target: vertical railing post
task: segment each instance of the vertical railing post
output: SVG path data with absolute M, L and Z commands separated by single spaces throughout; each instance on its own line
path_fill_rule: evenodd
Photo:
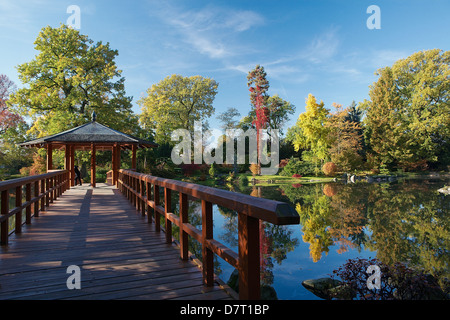
M 172 243 L 172 224 L 171 222 L 168 218 L 168 213 L 172 211 L 171 204 L 171 190 L 166 187 L 164 189 L 164 196 L 165 216 L 165 224 L 166 234 L 165 232 L 166 238 L 166 243 Z
M 140 179 L 139 178 L 135 178 L 135 206 L 137 211 L 140 211 L 141 205 L 140 197 L 139 196 L 141 193 L 140 183 Z
M 8 218 L 1 222 L 0 229 L 0 241 L 1 245 L 6 245 L 8 244 L 9 232 L 9 220 Z M 1 193 L 1 215 L 3 216 L 7 216 L 9 211 L 9 190 L 3 190 Z
M 243 213 L 238 213 L 238 224 L 239 268 L 239 298 L 245 300 L 256 300 L 260 299 L 260 261 L 259 228 L 259 220 Z
M 26 184 L 26 193 L 25 198 L 26 202 L 27 202 L 31 201 L 31 183 L 27 183 L 29 184 Z M 26 224 L 30 224 L 31 222 L 31 204 L 29 204 L 26 208 Z
M 126 198 L 130 201 L 131 201 L 130 196 L 130 179 L 129 175 L 125 173 L 124 176 L 125 186 L 125 190 Z
M 140 195 L 141 196 L 139 202 L 140 200 L 141 206 L 141 211 L 142 217 L 145 217 L 146 206 L 144 195 L 146 189 L 145 186 L 145 181 L 143 180 L 141 180 L 143 178 L 140 178 L 140 190 L 141 190 Z M 145 198 L 146 196 L 148 198 L 147 194 L 145 194 Z
M 127 197 L 130 202 L 132 202 L 132 191 L 131 193 L 132 185 L 132 179 L 127 173 L 126 177 L 127 181 Z
M 180 247 L 180 255 L 182 260 L 188 260 L 188 235 L 184 230 L 184 223 L 188 223 L 188 199 L 187 194 L 181 193 L 179 193 L 179 206 L 180 228 L 179 235 Z
M 203 267 L 202 271 L 203 275 L 203 281 L 206 286 L 211 287 L 214 285 L 214 255 L 212 251 L 207 247 L 207 240 L 213 239 L 213 226 L 212 207 L 212 203 L 202 199 L 202 253 Z
M 20 210 L 16 213 L 15 218 L 15 233 L 21 233 L 22 231 L 22 210 Z M 15 192 L 15 204 L 16 208 L 20 207 L 22 204 L 22 185 L 18 186 L 17 185 Z
M 136 206 L 136 198 L 135 189 L 136 191 L 135 182 L 135 177 L 131 176 L 130 175 L 131 181 L 131 199 L 133 206 Z
M 39 181 L 35 181 L 34 184 L 34 197 L 37 198 L 38 198 L 39 194 Z M 37 200 L 34 204 L 34 216 L 37 217 L 39 216 L 39 200 Z
M 40 179 L 40 188 L 41 192 L 40 192 L 42 196 L 41 201 L 41 211 L 45 211 L 46 199 L 45 195 L 44 197 L 46 186 L 46 179 L 42 179 L 41 181 Z
M 153 211 L 154 211 L 152 207 L 147 204 L 147 213 L 148 223 L 152 223 Z M 146 188 L 147 200 L 150 201 L 151 199 L 151 184 L 150 182 L 146 182 Z
M 47 180 L 48 182 L 48 188 L 47 192 L 48 191 L 49 199 L 49 203 L 48 207 L 50 204 L 51 203 L 53 203 L 53 178 L 51 177 Z
M 49 188 L 50 190 L 50 181 L 47 177 L 45 180 L 45 203 L 46 211 L 49 206 L 50 200 Z
M 159 206 L 160 202 L 160 192 L 159 187 L 158 185 L 154 185 L 154 204 L 155 208 L 154 212 L 155 218 L 155 230 L 159 232 L 160 230 L 160 214 L 158 210 L 156 210 L 156 207 Z
M 59 196 L 59 176 L 57 175 L 53 177 L 54 181 L 54 200 L 58 200 L 57 199 Z
M 53 203 L 56 199 L 56 192 L 57 188 L 56 177 L 54 176 L 52 177 L 51 178 L 51 186 L 52 190 L 51 195 L 52 193 L 51 199 L 51 203 Z

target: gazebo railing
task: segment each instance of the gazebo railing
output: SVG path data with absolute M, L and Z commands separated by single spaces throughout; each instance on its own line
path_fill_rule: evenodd
M 23 223 L 30 224 L 32 216 L 38 217 L 40 211 L 43 211 L 66 190 L 69 188 L 69 172 L 65 170 L 55 170 L 44 174 L 15 179 L 0 182 L 0 192 L 1 196 L 0 201 L 1 212 L 0 219 L 0 245 L 8 245 L 9 235 L 13 233 L 21 233 Z M 13 227 L 10 227 L 10 219 L 12 216 L 15 220 Z M 25 222 L 23 222 L 23 210 L 25 210 Z M 14 202 L 10 201 L 14 197 Z
M 180 256 L 184 260 L 188 260 L 188 235 L 200 242 L 202 246 L 203 281 L 206 286 L 214 286 L 214 253 L 237 269 L 239 274 L 239 299 L 260 299 L 260 251 L 259 230 L 260 220 L 265 221 L 278 225 L 299 224 L 299 215 L 294 209 L 286 203 L 251 196 L 210 187 L 138 173 L 134 171 L 119 169 L 118 186 L 119 190 L 130 200 L 144 216 L 147 212 L 148 223 L 152 223 L 154 214 L 155 229 L 160 232 L 160 216 L 164 217 L 167 244 L 172 242 L 172 222 L 179 227 Z M 213 203 L 237 211 L 238 215 L 238 254 L 213 238 Z M 188 196 L 201 200 L 202 216 L 202 226 L 201 230 L 190 224 L 188 217 Z M 174 214 L 171 205 L 172 190 L 179 193 L 179 215 Z M 160 188 L 164 188 L 164 208 L 160 203 Z

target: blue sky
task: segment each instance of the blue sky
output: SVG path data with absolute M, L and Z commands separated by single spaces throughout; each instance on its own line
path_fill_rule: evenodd
M 21 87 L 15 67 L 34 58 L 36 54 L 33 43 L 41 29 L 48 25 L 57 27 L 69 19 L 68 6 L 77 4 L 81 12 L 81 32 L 95 41 L 109 42 L 111 47 L 120 51 L 116 61 L 126 79 L 127 94 L 133 96 L 134 112 L 140 113 L 137 102 L 149 87 L 171 74 L 180 74 L 184 76 L 199 75 L 215 79 L 220 84 L 214 104 L 217 115 L 230 107 L 236 107 L 244 117 L 250 109 L 246 74 L 258 64 L 264 66 L 270 83 L 269 95 L 278 94 L 296 106 L 296 112 L 286 127 L 293 125 L 301 112 L 305 110 L 305 99 L 310 92 L 330 109 L 333 101 L 347 106 L 354 100 L 358 102 L 368 98 L 369 86 L 376 80 L 375 71 L 417 51 L 438 48 L 446 51 L 450 49 L 450 1 L 444 0 L 369 0 L 350 0 L 230 1 L 202 0 L 188 1 L 174 0 L 122 1 L 0 0 L 0 71 Z M 381 29 L 368 30 L 366 22 L 371 15 L 365 12 L 370 5 L 377 5 L 381 11 Z M 219 125 L 214 116 L 209 121 L 213 128 Z

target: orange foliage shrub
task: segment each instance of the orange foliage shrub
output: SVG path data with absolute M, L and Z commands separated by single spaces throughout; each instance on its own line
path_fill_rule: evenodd
M 325 184 L 323 188 L 323 192 L 326 196 L 330 197 L 334 196 L 337 192 L 337 189 L 335 184 L 334 184 L 329 183 Z
M 334 176 L 336 174 L 337 170 L 337 165 L 332 162 L 328 162 L 324 164 L 322 168 L 323 173 L 327 176 Z
M 252 163 L 250 166 L 250 171 L 252 172 L 253 176 L 259 175 L 260 171 L 259 168 L 260 168 L 258 164 Z

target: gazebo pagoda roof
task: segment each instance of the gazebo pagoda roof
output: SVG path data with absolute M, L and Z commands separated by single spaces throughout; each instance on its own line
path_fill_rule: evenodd
M 96 144 L 100 148 L 104 147 L 109 148 L 115 144 L 117 144 L 124 148 L 131 149 L 132 145 L 135 145 L 139 148 L 157 147 L 158 145 L 152 142 L 148 141 L 117 131 L 95 121 L 95 117 L 94 120 L 90 122 L 63 132 L 39 138 L 21 143 L 18 145 L 25 147 L 44 147 L 50 143 L 55 146 L 59 145 L 63 146 L 67 144 L 71 144 L 75 145 L 77 149 L 89 148 L 92 143 Z

